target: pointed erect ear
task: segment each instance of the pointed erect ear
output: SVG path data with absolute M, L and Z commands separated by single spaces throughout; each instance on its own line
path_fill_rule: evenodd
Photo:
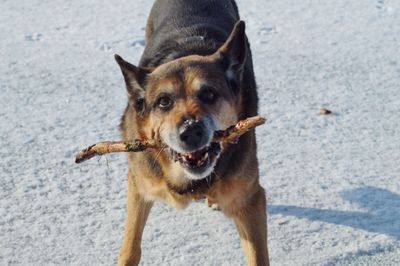
M 238 87 L 242 78 L 243 70 L 246 59 L 247 48 L 246 45 L 247 42 L 245 34 L 245 25 L 244 21 L 238 21 L 235 25 L 230 35 L 226 41 L 217 51 L 214 55 L 217 60 L 221 62 L 226 74 L 228 81 L 231 86 L 233 90 L 237 92 L 239 89 Z
M 127 90 L 129 97 L 129 101 L 132 105 L 136 111 L 139 116 L 143 117 L 146 108 L 145 97 L 145 84 L 147 75 L 153 71 L 150 69 L 148 69 L 137 67 L 124 60 L 123 58 L 116 54 L 114 57 L 120 67 L 125 80 Z
M 126 61 L 121 57 L 115 53 L 115 59 L 120 67 L 125 80 L 126 85 L 129 96 L 135 99 L 139 98 L 144 96 L 145 87 L 145 83 L 147 75 L 151 73 L 151 70 L 135 66 Z

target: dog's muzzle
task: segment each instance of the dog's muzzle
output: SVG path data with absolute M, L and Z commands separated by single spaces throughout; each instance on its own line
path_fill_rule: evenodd
M 169 152 L 172 160 L 180 164 L 187 174 L 187 178 L 196 180 L 204 178 L 212 173 L 217 160 L 221 152 L 221 147 L 219 143 L 211 142 L 214 132 L 214 126 L 211 119 L 201 121 L 193 119 L 183 120 L 177 129 L 178 136 L 176 145 L 169 145 Z

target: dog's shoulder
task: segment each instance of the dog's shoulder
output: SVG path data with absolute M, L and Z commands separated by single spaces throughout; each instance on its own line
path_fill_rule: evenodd
M 212 22 L 218 24 L 222 24 L 227 21 L 231 16 L 236 22 L 239 18 L 239 15 L 237 6 L 234 0 L 157 0 L 154 4 L 150 13 L 149 18 L 153 23 L 155 28 L 160 28 L 164 27 L 168 28 L 172 24 L 178 27 L 186 26 L 189 24 L 206 20 L 205 23 Z M 232 29 L 232 24 L 227 30 L 228 34 Z

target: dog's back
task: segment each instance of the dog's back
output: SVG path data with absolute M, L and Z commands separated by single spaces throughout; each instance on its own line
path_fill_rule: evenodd
M 157 0 L 154 4 L 147 22 L 146 35 L 146 48 L 143 54 L 140 64 L 141 66 L 154 67 L 172 60 L 181 57 L 191 54 L 208 55 L 216 51 L 216 49 L 222 45 L 229 35 L 235 23 L 239 20 L 239 16 L 236 3 L 230 0 Z

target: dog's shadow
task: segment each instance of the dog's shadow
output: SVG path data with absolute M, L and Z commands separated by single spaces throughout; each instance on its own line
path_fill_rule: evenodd
M 387 190 L 374 187 L 363 187 L 352 190 L 343 192 L 340 195 L 346 200 L 360 207 L 366 211 L 344 211 L 325 209 L 309 208 L 286 205 L 270 205 L 268 208 L 268 214 L 279 214 L 304 218 L 313 221 L 321 221 L 335 224 L 344 225 L 364 230 L 371 232 L 384 234 L 393 237 L 400 241 L 400 195 L 391 192 Z

